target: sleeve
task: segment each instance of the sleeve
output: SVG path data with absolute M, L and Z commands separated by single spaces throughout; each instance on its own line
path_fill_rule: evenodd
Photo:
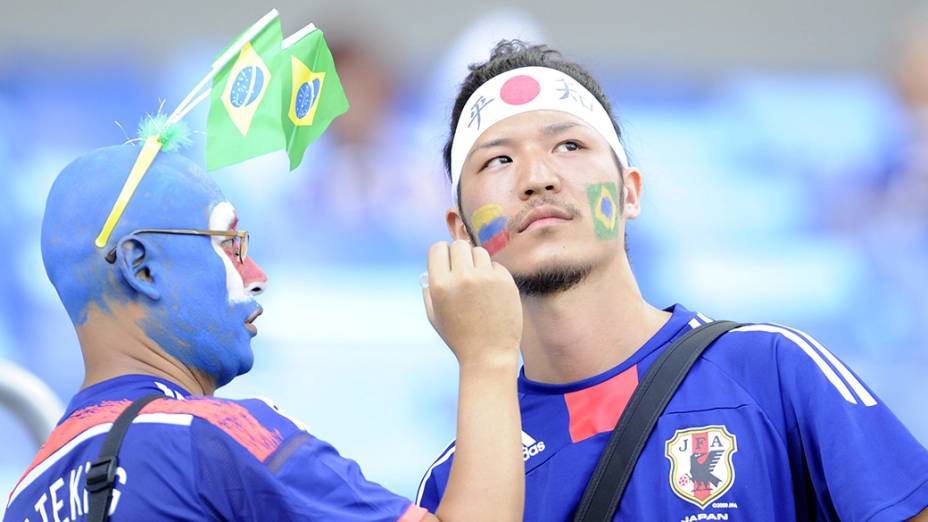
M 444 493 L 455 448 L 453 442 L 427 470 L 421 480 L 417 495 L 416 503 L 421 507 L 426 509 L 430 512 L 436 512 Z
M 216 518 L 231 520 L 295 520 L 395 522 L 421 522 L 428 512 L 407 500 L 366 479 L 355 462 L 342 457 L 332 446 L 299 429 L 289 430 L 273 427 L 272 433 L 280 434 L 280 441 L 269 454 L 257 454 L 221 429 L 206 422 L 195 423 L 198 469 L 197 481 L 202 501 Z
M 805 476 L 805 490 L 815 496 L 820 515 L 842 520 L 897 521 L 913 517 L 928 506 L 928 452 L 877 397 L 841 361 L 814 339 L 800 331 L 782 328 L 775 341 L 790 449 L 802 453 L 790 456 L 793 466 L 804 466 L 805 470 L 794 470 Z

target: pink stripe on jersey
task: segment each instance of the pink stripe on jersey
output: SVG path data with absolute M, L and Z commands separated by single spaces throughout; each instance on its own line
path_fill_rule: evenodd
M 409 508 L 404 513 L 396 522 L 421 522 L 426 519 L 429 512 L 425 509 L 420 507 L 415 504 L 410 504 Z
M 572 441 L 576 443 L 600 433 L 613 430 L 638 384 L 638 371 L 636 365 L 609 379 L 594 386 L 581 390 L 564 394 L 569 417 L 569 429 Z
M 187 414 L 203 419 L 226 433 L 260 461 L 265 461 L 279 446 L 282 441 L 282 436 L 278 430 L 269 431 L 245 408 L 237 403 L 213 399 L 193 398 L 185 401 L 162 399 L 157 400 L 145 406 L 141 413 L 147 414 L 156 413 Z M 114 422 L 120 413 L 132 403 L 127 400 L 105 401 L 76 411 L 53 431 L 46 443 L 42 446 L 31 464 L 24 474 L 23 479 L 34 468 L 78 435 L 94 426 Z

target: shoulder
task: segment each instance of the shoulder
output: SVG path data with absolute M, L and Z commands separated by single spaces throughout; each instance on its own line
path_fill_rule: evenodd
M 774 355 L 783 343 L 791 343 L 796 347 L 798 342 L 802 342 L 795 330 L 785 326 L 772 323 L 744 323 L 723 334 L 706 352 L 706 358 L 718 359 L 728 357 L 752 357 Z
M 304 425 L 295 419 L 288 417 L 272 402 L 263 398 L 252 398 L 236 400 L 211 397 L 192 397 L 185 400 L 157 400 L 142 411 L 148 414 L 159 414 L 186 417 L 196 448 L 212 453 L 217 450 L 217 442 L 222 446 L 231 446 L 249 453 L 260 462 L 264 462 L 291 438 L 306 431 Z
M 809 360 L 813 362 L 828 357 L 834 357 L 822 344 L 804 332 L 788 326 L 772 323 L 746 323 L 733 329 L 719 337 L 704 353 L 702 358 L 720 365 L 743 364 L 748 361 L 750 366 L 759 367 L 765 364 L 790 364 L 797 360 L 802 361 Z M 771 366 L 765 366 L 768 371 Z
M 815 338 L 804 331 L 789 326 L 772 323 L 752 323 L 738 327 L 720 337 L 703 355 L 703 359 L 714 364 L 723 372 L 745 383 L 752 383 L 756 386 L 762 383 L 775 381 L 777 387 L 783 395 L 789 395 L 792 391 L 819 388 L 838 393 L 844 400 L 852 404 L 874 405 L 876 401 L 860 381 L 836 355 Z

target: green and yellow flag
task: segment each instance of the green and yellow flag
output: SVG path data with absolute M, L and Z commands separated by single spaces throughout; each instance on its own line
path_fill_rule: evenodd
M 285 148 L 290 159 L 290 169 L 294 170 L 302 161 L 306 148 L 322 134 L 334 119 L 348 110 L 349 104 L 335 69 L 333 58 L 321 31 L 310 25 L 292 36 L 285 41 L 279 68 L 282 85 L 282 126 L 286 144 Z
M 206 151 L 207 170 L 213 170 L 285 148 L 286 144 L 281 126 L 280 117 L 282 100 L 279 94 L 285 84 L 281 69 L 281 55 L 282 36 L 279 18 L 275 18 L 244 46 L 235 58 L 213 78 L 208 123 Z

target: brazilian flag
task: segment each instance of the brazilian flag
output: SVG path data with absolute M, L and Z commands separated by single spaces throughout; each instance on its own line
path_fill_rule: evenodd
M 306 148 L 322 134 L 334 119 L 348 110 L 349 105 L 336 71 L 332 56 L 321 31 L 310 25 L 294 35 L 285 42 L 278 76 L 282 77 L 282 127 L 286 143 L 285 147 L 290 160 L 290 169 L 294 170 L 302 161 Z
M 280 92 L 284 83 L 280 71 L 282 36 L 279 18 L 275 18 L 257 34 L 213 79 L 208 124 L 206 151 L 207 170 L 212 170 L 244 161 L 267 153 L 285 148 L 286 144 L 280 123 L 281 103 Z

